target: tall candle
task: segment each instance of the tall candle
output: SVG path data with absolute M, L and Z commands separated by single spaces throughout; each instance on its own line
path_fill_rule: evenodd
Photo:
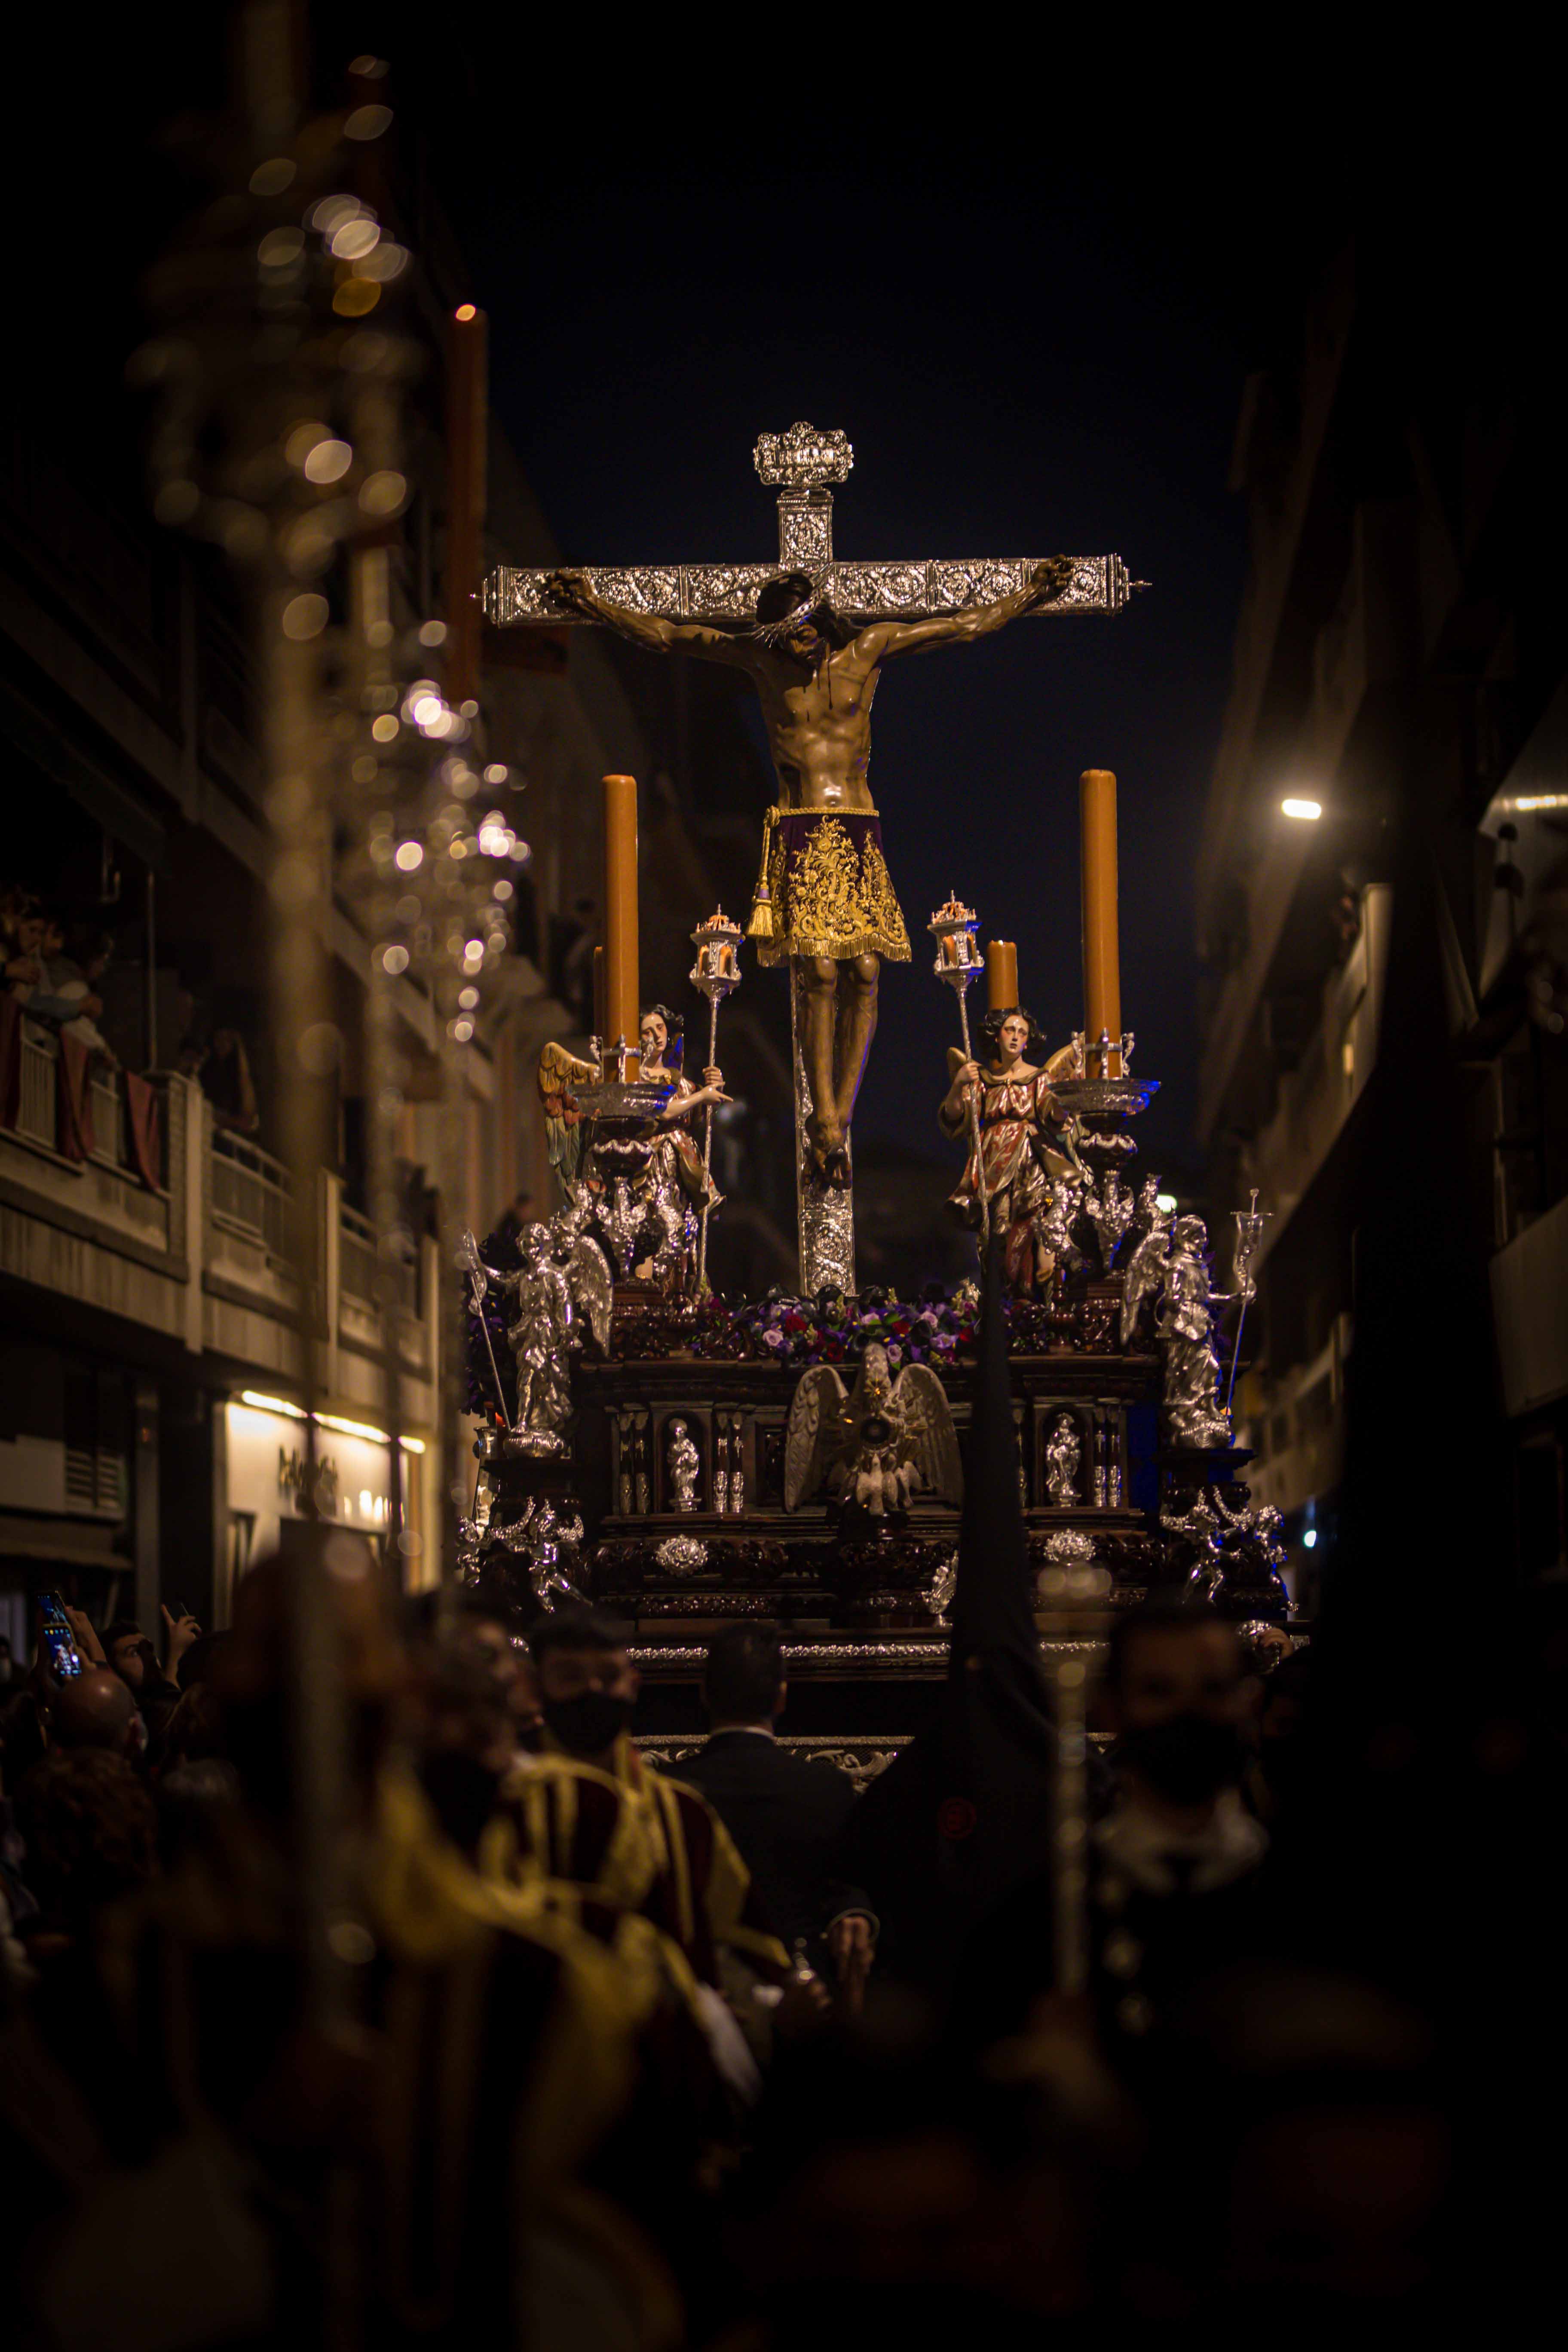
M 470 304 L 463 304 L 449 321 L 447 391 L 447 638 L 446 678 L 449 700 L 455 705 L 478 697 L 479 689 L 484 535 L 487 493 L 488 392 L 486 317 Z
M 1085 1034 L 1090 1050 L 1104 1031 L 1119 1048 L 1121 1031 L 1118 919 L 1116 778 L 1111 772 L 1089 770 L 1080 777 L 1080 824 Z M 1097 1076 L 1121 1075 L 1120 1052 L 1111 1052 L 1103 1069 L 1092 1058 L 1089 1066 Z
M 988 1012 L 995 1013 L 1015 1008 L 1018 1003 L 1017 963 L 1016 943 L 994 940 L 986 943 L 985 953 L 987 970 Z
M 605 843 L 605 1055 L 623 1038 L 632 1050 L 627 1076 L 637 1074 L 636 1052 L 639 1032 L 637 838 L 637 793 L 634 777 L 612 773 L 604 777 Z

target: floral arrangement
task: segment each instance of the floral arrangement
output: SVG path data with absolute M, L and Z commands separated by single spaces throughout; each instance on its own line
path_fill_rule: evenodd
M 669 1354 L 710 1360 L 770 1360 L 798 1370 L 817 1364 L 855 1363 L 871 1342 L 882 1344 L 895 1370 L 904 1363 L 950 1364 L 975 1349 L 980 1307 L 978 1289 L 971 1281 L 951 1289 L 930 1284 L 917 1302 L 876 1286 L 852 1296 L 828 1289 L 808 1298 L 774 1289 L 760 1300 L 731 1309 L 715 1296 L 673 1309 L 655 1336 L 656 1316 L 642 1328 L 632 1323 L 617 1332 L 616 1352 Z M 1052 1308 L 1044 1302 L 1005 1299 L 1008 1349 L 1029 1353 L 1050 1346 L 1054 1334 Z M 489 1423 L 497 1421 L 495 1384 L 477 1314 L 468 1315 L 469 1408 Z M 510 1403 L 513 1359 L 507 1340 L 505 1304 L 493 1284 L 483 1308 Z
M 730 1319 L 736 1331 L 745 1333 L 752 1355 L 797 1367 L 858 1360 L 869 1343 L 884 1345 L 890 1362 L 949 1362 L 974 1343 L 979 1312 L 978 1294 L 970 1283 L 950 1293 L 931 1285 L 919 1302 L 904 1302 L 894 1293 L 873 1287 L 855 1296 L 826 1290 L 811 1298 L 772 1291 L 761 1301 L 740 1307 Z

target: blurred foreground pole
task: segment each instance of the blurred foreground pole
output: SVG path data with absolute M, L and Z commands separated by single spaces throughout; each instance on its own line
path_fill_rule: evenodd
M 468 1294 L 457 1272 L 462 1234 L 471 1213 L 480 1232 L 488 1231 L 493 1204 L 472 1201 L 471 1109 L 468 1049 L 475 1025 L 461 999 L 467 994 L 477 1003 L 477 971 L 454 1003 L 438 1003 L 441 1158 L 437 1178 L 440 1207 L 441 1355 L 441 1431 L 440 1603 L 444 1613 L 453 1603 L 459 1518 L 470 1510 L 475 1476 L 471 1455 L 464 1442 L 468 1412 Z M 445 595 L 447 699 L 472 727 L 474 767 L 483 761 L 483 732 L 479 715 L 481 623 L 489 421 L 487 320 L 472 304 L 463 303 L 448 321 L 447 336 L 447 532 Z

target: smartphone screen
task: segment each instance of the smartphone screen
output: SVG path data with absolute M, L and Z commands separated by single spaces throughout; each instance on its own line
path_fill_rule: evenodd
M 42 1646 L 50 1669 L 58 1679 L 79 1675 L 82 1670 L 82 1661 L 58 1595 L 48 1591 L 40 1597 Z

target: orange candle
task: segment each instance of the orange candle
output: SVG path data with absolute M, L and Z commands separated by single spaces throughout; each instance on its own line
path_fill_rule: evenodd
M 605 814 L 605 1050 L 607 1057 L 621 1038 L 631 1050 L 627 1076 L 637 1075 L 637 1048 L 639 1032 L 637 835 L 637 789 L 634 777 L 612 773 L 604 777 Z
M 994 940 L 987 943 L 985 950 L 987 971 L 988 1011 L 993 1013 L 1011 1009 L 1018 1005 L 1017 960 L 1016 943 Z
M 447 641 L 446 680 L 448 698 L 455 707 L 479 696 L 481 614 L 487 487 L 488 396 L 486 318 L 470 304 L 463 304 L 449 321 L 447 388 Z
M 1121 1075 L 1120 1050 L 1110 1053 L 1101 1070 L 1092 1050 L 1103 1031 L 1119 1049 L 1121 1032 L 1118 916 L 1116 779 L 1111 772 L 1089 770 L 1080 777 L 1081 875 L 1085 1027 L 1091 1073 L 1103 1076 Z

